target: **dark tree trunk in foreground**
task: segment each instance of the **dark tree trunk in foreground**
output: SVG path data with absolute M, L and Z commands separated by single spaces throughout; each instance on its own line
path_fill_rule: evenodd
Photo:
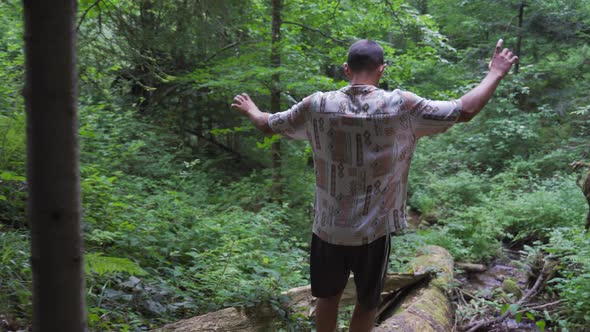
M 279 69 L 281 62 L 280 47 L 281 35 L 280 31 L 281 25 L 281 14 L 282 0 L 272 0 L 272 22 L 271 55 L 271 67 L 274 69 Z M 271 196 L 273 200 L 279 201 L 282 192 L 281 181 L 281 155 L 280 140 L 273 143 L 271 147 L 271 154 L 273 174 L 273 182 Z M 280 74 L 275 72 L 272 76 L 271 95 L 271 113 L 276 113 L 281 111 L 280 100 Z
M 27 118 L 27 179 L 29 187 L 28 216 L 31 229 L 31 237 L 33 284 L 33 331 L 86 331 L 86 321 L 84 294 L 80 191 L 77 134 L 75 30 L 76 0 L 24 0 L 26 68 L 26 83 L 25 94 Z

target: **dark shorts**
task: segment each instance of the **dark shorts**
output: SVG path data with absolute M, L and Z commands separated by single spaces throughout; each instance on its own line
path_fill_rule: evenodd
M 353 271 L 357 294 L 357 300 L 365 309 L 370 310 L 376 308 L 380 302 L 380 295 L 382 291 L 389 257 L 390 245 L 390 236 L 384 236 L 368 244 L 357 246 L 347 246 L 331 244 L 320 239 L 317 235 L 313 233 L 310 258 L 310 267 L 312 295 L 319 298 L 324 298 L 336 295 L 345 288 L 350 272 Z

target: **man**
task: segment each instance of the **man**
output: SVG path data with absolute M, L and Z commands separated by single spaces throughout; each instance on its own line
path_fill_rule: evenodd
M 337 323 L 338 304 L 351 270 L 357 289 L 357 301 L 350 325 L 350 331 L 370 331 L 373 326 L 389 258 L 389 234 L 406 226 L 406 197 L 409 166 L 417 141 L 421 137 L 445 131 L 455 123 L 469 121 L 486 105 L 499 83 L 518 59 L 507 49 L 502 50 L 502 40 L 498 41 L 494 55 L 489 65 L 489 72 L 478 86 L 456 101 L 431 101 L 402 90 L 382 91 L 377 86 L 385 68 L 383 49 L 375 42 L 361 39 L 350 47 L 344 69 L 351 84 L 337 91 L 315 93 L 285 112 L 273 114 L 261 112 L 247 94 L 236 95 L 233 106 L 247 116 L 259 130 L 269 134 L 278 133 L 294 139 L 308 139 L 313 150 L 316 179 L 315 213 L 310 261 L 312 294 L 317 297 L 316 322 L 317 332 L 334 331 Z

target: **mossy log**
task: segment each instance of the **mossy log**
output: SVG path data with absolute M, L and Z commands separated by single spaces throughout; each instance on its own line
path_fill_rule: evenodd
M 382 331 L 450 331 L 447 325 L 452 324 L 453 316 L 449 302 L 444 292 L 445 287 L 453 278 L 453 259 L 444 248 L 429 246 L 414 260 L 413 273 L 405 274 L 388 274 L 382 295 L 382 303 L 380 311 L 391 304 L 386 300 L 393 294 L 404 289 L 411 289 L 408 295 L 402 298 L 398 309 L 400 313 L 386 320 L 377 330 Z M 269 306 L 261 306 L 254 309 L 247 309 L 236 307 L 227 308 L 167 325 L 155 331 L 158 332 L 229 331 L 244 331 L 248 332 L 269 331 L 274 331 L 281 320 Z M 284 293 L 290 300 L 286 305 L 290 311 L 302 314 L 309 317 L 314 315 L 316 300 L 311 294 L 311 289 L 309 285 L 292 289 Z M 351 276 L 341 299 L 341 306 L 354 304 L 356 300 L 356 290 Z M 433 271 L 437 272 L 437 278 L 427 282 Z M 407 330 L 393 326 L 408 326 Z
M 453 279 L 453 259 L 446 249 L 436 246 L 427 246 L 419 256 L 413 262 L 415 273 L 424 273 L 428 271 L 437 271 L 437 277 L 427 283 L 423 283 L 419 286 L 411 290 L 409 294 L 402 299 L 393 311 L 393 315 L 382 322 L 374 331 L 425 332 L 441 332 L 452 331 L 454 319 L 451 303 L 447 295 L 448 288 Z
M 254 309 L 247 309 L 236 307 L 227 308 L 170 324 L 155 331 L 162 332 L 224 331 L 244 331 L 249 332 L 274 330 L 274 325 L 280 321 L 275 312 L 268 306 L 261 306 Z M 290 311 L 300 313 L 309 317 L 314 315 L 316 300 L 311 294 L 311 287 L 307 285 L 289 290 L 284 293 L 290 300 L 287 304 Z M 427 278 L 431 273 L 423 272 L 405 274 L 388 274 L 384 287 L 384 295 L 415 284 Z M 351 276 L 343 293 L 341 300 L 341 305 L 350 305 L 356 302 L 356 288 Z
M 456 262 L 455 265 L 458 268 L 468 273 L 481 273 L 486 271 L 487 269 L 488 268 L 484 265 L 480 264 L 462 263 Z

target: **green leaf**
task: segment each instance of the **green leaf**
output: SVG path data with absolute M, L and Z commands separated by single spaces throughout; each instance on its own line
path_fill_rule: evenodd
M 503 305 L 501 307 L 501 315 L 504 315 L 509 308 L 509 305 L 507 304 Z
M 516 315 L 517 312 L 520 306 L 519 304 L 511 304 L 508 309 L 512 315 Z
M 545 330 L 546 322 L 542 320 L 541 321 L 537 321 L 536 324 L 539 328 L 541 331 L 542 332 L 546 331 Z
M 6 171 L 2 171 L 4 172 L 0 173 L 0 180 L 11 181 L 24 181 L 27 179 L 23 176 L 21 176 L 16 174 L 12 172 Z
M 118 272 L 122 272 L 135 275 L 143 275 L 147 274 L 138 264 L 126 258 L 103 256 L 103 253 L 100 252 L 96 253 L 85 254 L 85 271 L 87 274 L 94 273 L 101 275 Z

